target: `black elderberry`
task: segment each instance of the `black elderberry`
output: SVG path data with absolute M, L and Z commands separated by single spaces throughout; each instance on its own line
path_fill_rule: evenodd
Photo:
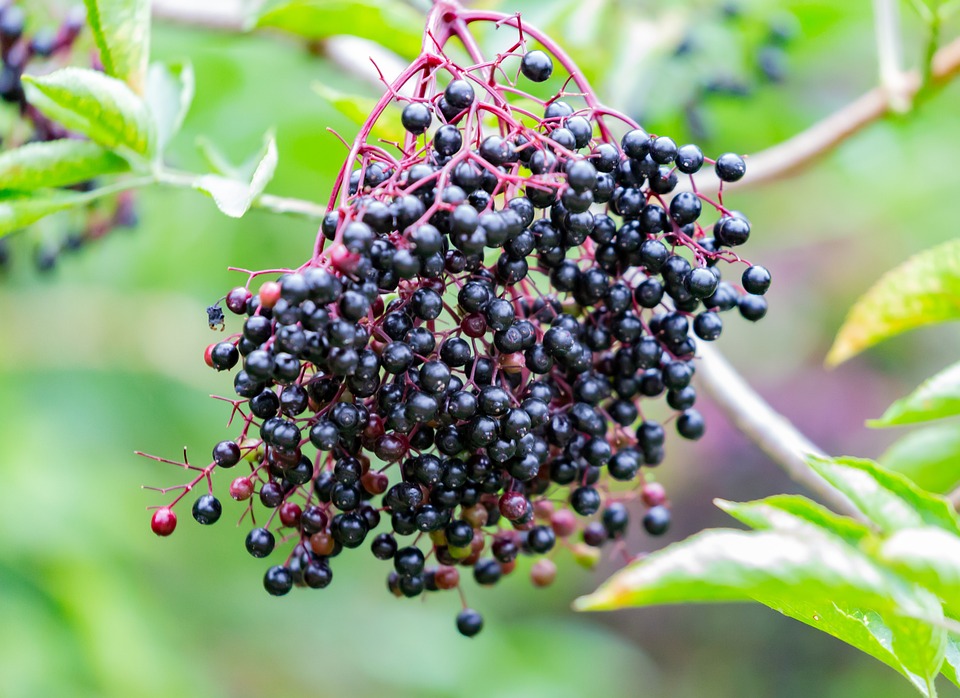
M 600 493 L 595 489 L 591 487 L 581 487 L 573 491 L 570 497 L 571 505 L 576 512 L 583 516 L 589 516 L 595 513 L 599 510 L 601 503 Z
M 220 467 L 229 468 L 233 467 L 239 462 L 241 455 L 240 447 L 234 441 L 221 441 L 213 448 L 213 459 Z
M 684 286 L 694 298 L 700 299 L 705 298 L 713 294 L 716 290 L 719 284 L 718 278 L 709 268 L 701 267 L 692 270 L 684 277 Z
M 395 570 L 402 576 L 414 576 L 422 573 L 425 565 L 425 558 L 423 553 L 419 548 L 411 546 L 398 550 L 393 557 Z
M 463 138 L 458 128 L 450 124 L 446 124 L 437 129 L 434 135 L 432 143 L 434 149 L 442 156 L 451 156 L 457 153 L 462 146 Z M 420 217 L 416 216 L 414 219 Z
M 771 277 L 769 271 L 765 268 L 759 265 L 755 265 L 749 267 L 743 272 L 741 282 L 745 291 L 750 294 L 757 295 L 764 295 L 769 288 L 771 281 Z
M 490 586 L 496 584 L 500 579 L 502 575 L 502 570 L 496 560 L 492 559 L 482 559 L 475 564 L 474 569 L 474 577 L 478 584 L 485 586 Z
M 692 222 L 698 219 L 701 213 L 702 207 L 701 201 L 697 195 L 690 192 L 682 192 L 671 200 L 669 208 L 671 218 L 679 225 L 684 225 Z
M 621 138 L 621 147 L 628 157 L 636 159 L 641 159 L 649 153 L 650 147 L 650 137 L 644 130 L 639 128 L 630 131 Z
M 264 528 L 255 528 L 248 533 L 245 543 L 247 551 L 255 558 L 263 558 L 268 556 L 273 550 L 275 546 L 275 539 L 272 533 L 268 530 Z
M 706 311 L 699 314 L 695 317 L 693 325 L 694 333 L 701 339 L 705 341 L 713 341 L 720 337 L 722 330 L 722 321 L 717 313 L 710 311 Z
M 219 500 L 211 494 L 205 494 L 198 498 L 194 503 L 192 509 L 192 515 L 197 522 L 203 525 L 210 525 L 216 523 L 220 518 L 222 511 L 222 506 Z
M 480 632 L 483 626 L 483 618 L 479 613 L 471 609 L 465 609 L 457 615 L 456 622 L 458 631 L 465 637 L 474 637 Z
M 677 151 L 676 158 L 677 169 L 684 174 L 693 174 L 700 170 L 704 162 L 704 156 L 702 151 L 697 145 L 689 144 L 680 147 Z
M 427 105 L 422 102 L 411 102 L 404 107 L 401 116 L 401 121 L 404 128 L 411 133 L 415 135 L 419 135 L 425 132 L 429 128 L 432 118 L 431 110 Z
M 742 157 L 733 153 L 725 153 L 717 158 L 715 166 L 715 170 L 718 177 L 725 182 L 734 182 L 739 180 L 746 174 L 746 163 Z
M 261 488 L 259 496 L 261 503 L 268 508 L 276 508 L 282 503 L 284 495 L 283 488 L 277 482 L 269 482 L 264 484 Z
M 385 533 L 381 533 L 375 537 L 371 545 L 372 552 L 377 559 L 382 560 L 392 559 L 398 550 L 398 546 L 396 540 L 391 534 Z
M 521 71 L 525 77 L 534 82 L 543 82 L 550 78 L 553 70 L 553 63 L 549 55 L 542 51 L 538 50 L 533 50 L 525 53 L 521 61 Z
M 556 542 L 556 536 L 553 530 L 548 526 L 534 526 L 527 534 L 525 541 L 525 545 L 531 551 L 537 554 L 544 554 L 550 551 L 554 546 Z
M 642 522 L 645 529 L 650 535 L 661 535 L 666 532 L 669 527 L 671 518 L 670 512 L 665 506 L 657 505 L 648 510 L 644 516 Z
M 740 313 L 745 319 L 755 322 L 763 318 L 767 311 L 767 301 L 761 296 L 746 294 L 739 299 L 738 305 Z
M 453 108 L 460 110 L 467 109 L 473 102 L 475 97 L 475 93 L 471 84 L 467 81 L 463 79 L 455 79 L 446 88 L 444 92 L 444 97 L 447 103 Z
M 602 513 L 601 518 L 602 524 L 610 538 L 616 538 L 625 534 L 629 523 L 629 514 L 626 507 L 621 503 L 615 502 L 608 505 Z
M 274 596 L 282 596 L 290 592 L 293 586 L 293 576 L 289 568 L 277 565 L 268 569 L 264 577 L 263 583 L 264 587 L 268 593 Z
M 723 245 L 730 246 L 736 246 L 744 244 L 750 236 L 751 228 L 749 221 L 741 215 L 735 214 L 730 216 L 723 216 L 717 223 L 714 228 L 714 232 L 717 242 Z
M 328 564 L 316 562 L 311 562 L 303 568 L 302 574 L 303 582 L 309 587 L 315 589 L 321 589 L 327 587 L 332 581 L 332 572 Z

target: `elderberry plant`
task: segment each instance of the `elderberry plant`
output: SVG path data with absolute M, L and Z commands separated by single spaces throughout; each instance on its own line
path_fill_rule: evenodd
M 519 554 L 538 557 L 529 573 L 535 586 L 549 586 L 557 572 L 552 556 L 566 546 L 582 557 L 608 544 L 622 551 L 633 502 L 645 508 L 641 525 L 650 535 L 662 535 L 671 523 L 666 491 L 648 473 L 663 461 L 668 430 L 695 441 L 706 430 L 692 385 L 698 341 L 715 341 L 723 329 L 722 314 L 735 308 L 750 322 L 764 317 L 770 273 L 743 260 L 735 250 L 750 237 L 750 223 L 743 214 L 697 191 L 692 174 L 711 166 L 723 183 L 743 178 L 746 161 L 732 152 L 708 159 L 699 147 L 649 133 L 628 117 L 602 106 L 562 48 L 516 15 L 467 10 L 447 1 L 437 2 L 428 20 L 421 54 L 392 82 L 358 133 L 337 178 L 310 258 L 296 268 L 247 272 L 248 282 L 225 295 L 226 309 L 243 318 L 241 331 L 209 346 L 204 359 L 214 370 L 234 372 L 231 422 L 238 423 L 236 438 L 217 443 L 206 466 L 178 463 L 196 475 L 152 514 L 152 530 L 165 537 L 177 528 L 176 507 L 199 486 L 207 490 L 191 504 L 199 524 L 214 524 L 223 513 L 212 483 L 216 470 L 239 468 L 228 490 L 251 521 L 245 547 L 254 558 L 277 557 L 263 577 L 266 592 L 284 596 L 294 587 L 324 588 L 331 583 L 336 559 L 346 549 L 366 549 L 387 565 L 387 589 L 401 598 L 459 588 L 464 572 L 486 587 L 514 571 Z M 403 143 L 373 142 L 371 132 L 393 107 L 406 133 Z M 472 27 L 494 28 L 506 47 L 492 59 L 483 57 Z M 484 620 L 464 602 L 456 626 L 467 637 L 479 633 Z M 649 406 L 661 396 L 676 414 L 663 424 L 651 416 Z M 460 41 L 466 60 L 450 44 Z M 732 267 L 733 283 L 721 276 Z

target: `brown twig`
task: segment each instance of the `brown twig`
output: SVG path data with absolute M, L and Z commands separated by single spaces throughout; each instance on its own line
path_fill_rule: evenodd
M 728 362 L 724 356 L 707 343 L 702 343 L 698 349 L 697 382 L 736 427 L 775 462 L 796 482 L 817 495 L 837 512 L 862 520 L 863 516 L 850 500 L 831 486 L 811 468 L 807 461 L 808 456 L 827 456 L 789 421 L 766 403 Z
M 809 165 L 866 127 L 890 113 L 893 100 L 888 89 L 878 86 L 807 129 L 785 141 L 756 153 L 748 158 L 748 176 L 736 184 L 725 184 L 725 189 L 757 185 L 787 176 Z M 936 52 L 932 62 L 931 87 L 940 87 L 952 80 L 960 70 L 960 38 Z M 696 177 L 697 190 L 703 193 L 715 192 L 719 187 L 719 181 L 711 170 L 705 168 Z M 920 73 L 911 72 L 904 75 L 903 96 L 911 101 L 921 86 Z

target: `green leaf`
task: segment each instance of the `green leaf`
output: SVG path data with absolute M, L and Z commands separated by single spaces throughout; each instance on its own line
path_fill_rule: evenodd
M 906 613 L 917 614 L 924 612 L 909 587 L 842 540 L 824 533 L 768 531 L 748 532 L 713 528 L 649 555 L 617 572 L 592 594 L 577 600 L 574 606 L 579 610 L 606 610 L 674 603 L 742 601 L 793 595 L 807 599 L 829 598 L 836 602 L 849 602 L 881 610 L 892 610 L 898 602 Z
M 881 341 L 921 326 L 960 318 L 960 240 L 953 240 L 916 255 L 882 277 L 852 308 L 838 334 L 826 360 L 828 365 L 835 366 Z
M 899 531 L 883 542 L 877 552 L 878 558 L 905 577 L 925 587 L 937 595 L 945 602 L 947 611 L 955 616 L 960 615 L 960 537 L 933 526 Z
M 757 530 L 803 531 L 812 528 L 816 530 L 826 530 L 849 543 L 856 545 L 872 534 L 870 528 L 864 524 L 851 518 L 839 515 L 805 497 L 797 495 L 777 495 L 760 500 L 744 503 L 739 503 L 718 499 L 713 502 L 721 509 L 743 523 Z
M 154 124 L 157 136 L 157 153 L 161 154 L 174 136 L 179 132 L 194 97 L 195 82 L 192 66 L 188 63 L 155 63 L 150 66 L 148 75 L 146 99 Z
M 960 425 L 953 423 L 933 426 L 913 431 L 892 445 L 880 458 L 880 462 L 884 468 L 904 475 L 928 491 L 939 493 L 948 492 L 960 483 Z
M 228 216 L 238 218 L 244 215 L 253 203 L 263 192 L 266 186 L 272 178 L 278 161 L 278 156 L 275 139 L 272 134 L 268 134 L 256 167 L 248 182 L 216 174 L 204 175 L 196 180 L 194 187 L 210 194 L 221 211 Z
M 574 606 L 580 610 L 606 610 L 625 607 L 677 603 L 755 600 L 832 635 L 868 653 L 904 674 L 924 696 L 941 666 L 946 643 L 946 631 L 927 621 L 942 621 L 942 609 L 934 596 L 899 579 L 843 540 L 811 526 L 800 532 L 769 531 L 753 532 L 709 530 L 654 553 L 616 573 L 593 594 L 578 599 Z
M 923 621 L 887 614 L 889 621 L 874 611 L 837 605 L 828 599 L 807 603 L 785 599 L 777 603 L 770 601 L 764 605 L 828 634 L 864 652 L 894 669 L 910 681 L 921 694 L 930 696 L 929 685 L 941 668 L 946 646 L 946 633 L 941 629 Z M 929 601 L 929 612 L 936 619 L 939 612 L 939 604 L 932 597 Z
M 102 175 L 126 171 L 129 167 L 125 160 L 92 142 L 72 139 L 64 139 L 55 141 L 30 143 L 0 154 L 0 189 L 26 191 L 44 188 L 67 186 L 87 181 Z
M 923 383 L 909 395 L 893 403 L 880 419 L 868 421 L 870 427 L 884 427 L 911 424 L 954 416 L 960 414 L 960 362 L 935 375 Z
M 144 89 L 150 48 L 150 0 L 84 0 L 87 9 L 88 19 L 106 73 L 125 82 L 136 92 L 142 94 Z
M 90 200 L 89 196 L 80 193 L 51 191 L 34 195 L 15 192 L 8 192 L 0 195 L 0 238 L 10 233 L 18 231 L 43 218 L 54 213 L 85 204 Z
M 119 149 L 146 156 L 151 150 L 154 139 L 152 120 L 144 102 L 121 81 L 93 70 L 69 67 L 41 76 L 23 76 L 28 100 L 45 114 L 69 129 L 86 135 L 92 140 L 109 149 Z
M 311 87 L 314 91 L 346 117 L 358 126 L 363 125 L 376 104 L 376 100 L 363 96 L 347 94 L 331 88 L 316 81 Z M 405 135 L 400 119 L 401 109 L 391 105 L 384 111 L 371 130 L 371 136 L 375 139 L 380 139 L 390 142 L 402 143 Z
M 960 688 L 960 636 L 950 633 L 945 651 L 944 662 L 941 668 L 943 675 Z
M 847 496 L 860 511 L 884 531 L 890 533 L 903 529 L 928 525 L 937 526 L 954 534 L 960 534 L 960 520 L 950 503 L 943 498 L 920 488 L 904 476 L 885 470 L 872 461 L 850 458 L 827 459 L 811 456 L 809 460 L 810 466 L 833 486 Z
M 420 53 L 422 43 L 423 19 L 421 14 L 398 0 L 295 0 L 271 3 L 252 20 L 252 28 L 274 28 L 283 30 L 314 41 L 321 40 L 337 35 L 352 35 L 372 40 L 389 48 L 406 57 L 414 57 Z

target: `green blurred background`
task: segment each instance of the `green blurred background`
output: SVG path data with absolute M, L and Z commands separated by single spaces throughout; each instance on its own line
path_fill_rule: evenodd
M 487 616 L 485 631 L 471 642 L 458 636 L 452 624 L 459 602 L 449 595 L 401 602 L 385 592 L 383 566 L 366 555 L 338 559 L 331 588 L 272 599 L 260 587 L 264 564 L 246 555 L 229 498 L 221 524 L 201 530 L 183 509 L 179 531 L 167 540 L 150 534 L 146 507 L 164 501 L 139 486 L 181 483 L 175 469 L 133 456 L 135 449 L 176 458 L 184 445 L 202 461 L 212 444 L 228 436 L 225 406 L 206 396 L 230 391 L 228 381 L 203 366 L 202 349 L 216 337 L 207 327 L 204 308 L 243 278 L 226 269 L 297 266 L 309 253 L 314 226 L 253 211 L 240 221 L 225 218 L 201 194 L 153 189 L 138 196 L 139 228 L 113 234 L 41 275 L 31 263 L 36 249 L 63 228 L 58 218 L 12 240 L 13 259 L 0 288 L 0 697 L 43 696 L 551 696 L 910 696 L 913 690 L 888 668 L 797 622 L 749 605 L 679 607 L 602 615 L 575 615 L 568 607 L 574 596 L 592 589 L 617 566 L 613 560 L 588 573 L 567 560 L 553 589 L 533 590 L 520 572 L 493 589 L 468 588 L 469 602 Z M 907 118 L 878 123 L 802 174 L 778 183 L 731 194 L 727 201 L 750 215 L 755 230 L 747 255 L 772 270 L 771 313 L 759 326 L 730 319 L 721 347 L 764 396 L 830 453 L 879 456 L 898 434 L 866 430 L 863 423 L 923 378 L 956 359 L 957 329 L 945 326 L 899 338 L 832 372 L 821 362 L 847 308 L 880 274 L 910 254 L 956 235 L 959 87 L 954 85 Z M 877 83 L 870 4 L 814 0 L 740 2 L 743 18 L 729 17 L 717 2 L 519 1 L 497 5 L 549 27 L 596 76 L 605 100 L 628 107 L 652 131 L 700 141 L 708 152 L 755 152 L 797 132 Z M 276 128 L 281 162 L 269 192 L 324 202 L 344 152 L 327 125 L 350 137 L 357 128 L 309 88 L 314 81 L 355 92 L 368 90 L 295 42 L 276 35 L 241 36 L 160 24 L 154 31 L 154 58 L 192 60 L 197 74 L 197 99 L 171 156 L 176 167 L 201 168 L 194 139 L 206 134 L 238 161 L 256 149 L 265 130 Z M 715 496 L 742 500 L 796 488 L 703 400 L 709 435 L 694 445 L 672 441 L 659 475 L 673 498 L 675 521 L 669 541 L 728 521 L 710 502 Z M 785 49 L 786 80 L 773 85 L 754 70 L 770 21 L 796 29 Z M 749 96 L 713 94 L 692 102 L 699 85 L 731 76 L 751 87 Z M 908 58 L 920 57 L 920 23 L 904 8 Z M 671 38 L 663 50 L 642 54 L 652 29 Z M 629 543 L 637 551 L 665 543 L 636 534 Z M 625 35 L 634 51 L 615 50 Z

